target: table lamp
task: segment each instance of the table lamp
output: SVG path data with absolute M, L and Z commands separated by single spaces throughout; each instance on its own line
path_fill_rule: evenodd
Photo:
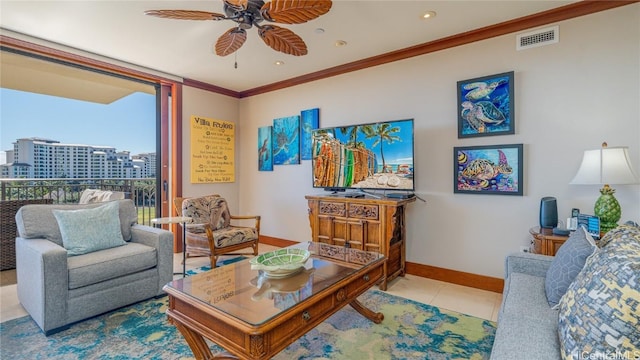
M 634 172 L 628 154 L 628 147 L 607 147 L 607 143 L 604 142 L 601 149 L 585 151 L 580 168 L 570 184 L 587 185 L 604 185 L 600 191 L 601 195 L 596 202 L 594 208 L 594 214 L 600 218 L 601 231 L 604 233 L 616 227 L 621 215 L 621 207 L 617 200 L 614 196 L 615 190 L 608 185 L 613 184 L 638 184 L 638 177 Z

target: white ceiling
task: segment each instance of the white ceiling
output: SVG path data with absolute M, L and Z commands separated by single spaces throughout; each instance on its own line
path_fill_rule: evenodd
M 212 48 L 218 37 L 236 24 L 230 21 L 193 21 L 162 19 L 144 15 L 144 10 L 159 9 L 199 10 L 224 13 L 222 0 L 146 1 L 58 1 L 0 0 L 0 28 L 43 39 L 173 75 L 203 82 L 235 91 L 243 91 L 374 56 L 565 5 L 576 1 L 525 0 L 509 1 L 457 1 L 335 0 L 329 13 L 307 23 L 295 25 L 283 25 L 298 34 L 306 42 L 309 53 L 305 56 L 297 57 L 276 52 L 262 42 L 255 28 L 248 30 L 247 41 L 237 53 L 237 70 L 234 66 L 235 54 L 224 57 L 216 56 Z M 438 14 L 432 19 L 424 20 L 420 16 L 427 11 L 434 11 Z M 347 41 L 347 46 L 335 47 L 337 40 Z M 277 60 L 284 61 L 285 65 L 275 66 Z M 324 29 L 323 33 L 317 33 L 318 28 Z

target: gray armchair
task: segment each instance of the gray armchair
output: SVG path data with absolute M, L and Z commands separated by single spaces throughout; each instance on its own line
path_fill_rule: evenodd
M 106 203 L 63 205 L 28 205 L 21 208 L 15 216 L 19 234 L 16 241 L 17 289 L 19 301 L 46 335 L 65 329 L 70 324 L 137 302 L 164 294 L 162 287 L 173 278 L 173 234 L 165 230 L 137 224 L 137 212 L 131 199 L 118 200 L 119 223 L 124 244 L 71 257 L 64 246 L 60 227 L 53 210 L 72 210 L 96 208 Z

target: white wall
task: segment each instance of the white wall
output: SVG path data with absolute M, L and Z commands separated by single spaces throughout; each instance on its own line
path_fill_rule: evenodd
M 192 115 L 236 123 L 235 141 L 236 153 L 236 164 L 240 161 L 240 138 L 243 131 L 241 127 L 237 126 L 239 114 L 238 109 L 238 99 L 231 97 L 213 93 L 195 88 L 184 86 L 183 91 L 182 117 L 184 126 L 182 135 L 183 151 L 182 155 L 183 183 L 183 196 L 189 197 L 213 194 L 219 194 L 226 199 L 233 214 L 239 214 L 239 195 L 240 183 L 236 165 L 236 181 L 232 183 L 200 184 L 191 182 L 190 175 L 191 163 L 190 140 L 191 136 L 190 121 Z M 249 133 L 248 129 L 244 131 Z
M 415 118 L 416 143 L 415 148 L 416 193 L 428 201 L 410 204 L 407 214 L 407 261 L 502 278 L 504 255 L 529 243 L 528 229 L 537 224 L 540 198 L 546 196 L 557 197 L 560 219 L 567 217 L 574 206 L 589 214 L 598 195 L 598 187 L 568 185 L 579 165 L 584 150 L 598 148 L 603 140 L 611 146 L 629 146 L 634 169 L 640 170 L 640 3 L 559 23 L 560 43 L 522 51 L 515 51 L 515 34 L 500 37 L 240 100 L 239 123 L 240 133 L 237 150 L 240 212 L 262 214 L 261 233 L 268 236 L 306 242 L 310 237 L 305 194 L 321 192 L 312 188 L 310 161 L 303 161 L 301 165 L 275 166 L 273 172 L 257 172 L 257 128 L 273 124 L 272 119 L 297 114 L 302 110 L 319 107 L 321 127 L 408 118 Z M 504 72 L 515 70 L 516 134 L 468 139 L 457 139 L 456 81 Z M 524 143 L 524 197 L 453 194 L 453 146 L 501 144 Z M 640 187 L 636 185 L 614 186 L 623 209 L 623 220 L 640 221 Z M 218 116 L 216 102 L 207 97 L 208 107 L 197 108 L 190 91 L 185 93 L 185 115 Z M 200 188 L 191 184 L 185 193 L 215 189 L 219 185 Z M 234 114 L 231 107 L 219 117 L 234 122 Z

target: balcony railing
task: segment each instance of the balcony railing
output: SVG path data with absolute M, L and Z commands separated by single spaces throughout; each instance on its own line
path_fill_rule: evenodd
M 155 178 L 143 179 L 84 179 L 56 178 L 54 179 L 0 179 L 0 201 L 13 200 L 51 199 L 54 204 L 67 204 L 78 203 L 82 191 L 86 189 L 94 189 L 125 192 L 127 197 L 133 199 L 138 212 L 138 223 L 147 225 L 151 225 L 151 219 L 155 218 L 157 199 Z

